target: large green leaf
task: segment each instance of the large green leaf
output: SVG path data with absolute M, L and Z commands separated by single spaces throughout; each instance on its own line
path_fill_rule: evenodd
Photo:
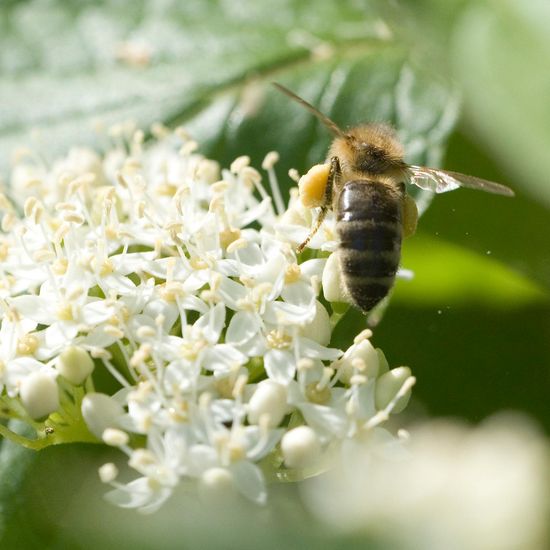
M 36 453 L 11 442 L 4 441 L 0 449 L 0 542 L 5 529 L 15 511 L 21 504 L 24 500 L 20 490 L 25 479 L 29 469 L 34 461 Z M 18 425 L 13 421 L 10 426 L 13 430 L 26 435 L 26 429 L 24 425 Z
M 485 306 L 496 309 L 508 309 L 537 303 L 550 302 L 550 295 L 541 287 L 493 258 L 493 251 L 489 249 L 483 255 L 469 249 L 449 243 L 440 238 L 420 233 L 404 243 L 402 259 L 403 266 L 413 271 L 413 279 L 397 282 L 392 302 L 414 304 L 419 307 L 434 306 L 441 308 L 469 305 Z
M 452 57 L 455 73 L 463 84 L 469 121 L 478 133 L 488 144 L 502 165 L 521 183 L 521 187 L 550 206 L 550 186 L 549 182 L 550 160 L 548 153 L 550 145 L 550 103 L 546 100 L 550 86 L 550 35 L 547 24 L 550 17 L 550 4 L 545 0 L 534 0 L 527 2 L 520 0 L 504 0 L 499 2 L 472 2 L 462 18 L 458 22 L 453 42 Z
M 454 120 L 454 106 L 445 87 L 412 67 L 407 52 L 378 17 L 377 2 L 317 2 L 314 9 L 298 0 L 278 4 L 275 18 L 271 5 L 250 0 L 234 3 L 211 0 L 180 3 L 106 1 L 99 3 L 49 1 L 21 2 L 3 9 L 0 63 L 2 103 L 0 107 L 0 165 L 5 169 L 11 148 L 29 143 L 32 129 L 37 147 L 50 158 L 75 143 L 100 143 L 92 128 L 99 122 L 109 124 L 130 118 L 144 127 L 156 121 L 188 124 L 207 150 L 225 162 L 245 152 L 258 161 L 271 149 L 278 149 L 283 158 L 282 169 L 292 165 L 302 168 L 323 158 L 328 136 L 307 113 L 299 111 L 266 85 L 275 78 L 290 85 L 344 125 L 368 119 L 393 121 L 401 128 L 406 143 L 412 144 L 411 160 L 439 160 L 443 141 Z

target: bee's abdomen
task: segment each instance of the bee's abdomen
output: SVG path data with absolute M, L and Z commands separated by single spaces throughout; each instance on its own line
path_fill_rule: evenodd
M 387 295 L 393 285 L 400 260 L 402 233 L 402 198 L 399 191 L 385 184 L 377 182 L 355 180 L 347 182 L 340 193 L 337 210 L 337 231 L 339 239 L 339 256 L 344 285 L 353 302 L 365 313 L 369 311 L 383 298 Z

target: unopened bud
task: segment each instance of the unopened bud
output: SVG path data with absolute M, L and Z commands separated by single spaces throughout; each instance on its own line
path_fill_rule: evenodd
M 117 419 L 124 414 L 124 409 L 117 401 L 105 394 L 99 393 L 88 393 L 82 401 L 81 409 L 83 417 L 90 431 L 99 439 L 101 439 L 106 429 L 117 425 Z
M 300 331 L 301 335 L 315 341 L 321 345 L 324 346 L 328 345 L 330 341 L 332 328 L 330 322 L 330 318 L 328 313 L 322 304 L 318 301 L 316 301 L 316 311 L 315 316 L 312 321 L 301 327 Z
M 350 303 L 343 287 L 338 255 L 338 251 L 330 255 L 325 265 L 322 276 L 322 286 L 325 299 L 330 302 Z
M 59 356 L 56 365 L 57 371 L 73 385 L 81 385 L 94 370 L 94 363 L 87 351 L 82 348 L 75 346 L 71 346 L 63 351 Z
M 399 391 L 403 386 L 407 379 L 411 377 L 411 369 L 403 366 L 390 370 L 378 378 L 375 390 L 375 404 L 377 409 L 381 410 L 387 407 L 396 396 Z M 410 388 L 404 395 L 397 400 L 394 407 L 390 412 L 395 413 L 401 412 L 407 405 L 411 394 Z
M 37 371 L 29 375 L 22 381 L 20 389 L 20 395 L 22 403 L 30 417 L 35 420 L 44 419 L 59 408 L 59 396 L 57 384 L 54 378 L 50 375 L 44 372 Z
M 259 383 L 248 405 L 248 419 L 251 424 L 258 424 L 262 415 L 269 415 L 268 425 L 275 428 L 281 421 L 286 413 L 287 407 L 287 395 L 286 388 L 282 385 L 271 380 L 265 380 Z
M 355 372 L 365 376 L 369 379 L 373 379 L 378 375 L 379 369 L 379 357 L 378 353 L 369 340 L 365 339 L 351 347 L 337 364 L 340 372 L 340 380 L 345 383 L 349 383 L 351 378 Z
M 285 465 L 290 468 L 303 468 L 314 465 L 319 458 L 321 450 L 321 445 L 318 437 L 314 430 L 307 426 L 300 426 L 287 432 L 283 437 L 281 443 L 281 449 L 283 454 Z

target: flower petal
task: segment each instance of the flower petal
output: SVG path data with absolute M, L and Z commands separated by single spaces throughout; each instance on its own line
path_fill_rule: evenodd
M 281 350 L 273 349 L 268 351 L 264 358 L 264 368 L 269 378 L 279 383 L 286 385 L 289 381 L 293 379 L 296 372 L 296 362 L 294 356 L 288 350 Z
M 258 333 L 260 328 L 257 316 L 250 312 L 244 311 L 238 311 L 232 318 L 227 329 L 225 340 L 227 343 L 235 345 L 243 344 L 248 341 Z
M 233 464 L 229 467 L 234 476 L 235 484 L 240 492 L 247 498 L 259 504 L 265 504 L 267 498 L 267 494 L 264 477 L 260 469 L 255 465 L 247 461 L 240 461 Z

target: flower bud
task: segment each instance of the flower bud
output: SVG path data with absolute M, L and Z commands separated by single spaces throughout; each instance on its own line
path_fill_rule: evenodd
M 326 300 L 330 302 L 338 302 L 349 303 L 349 299 L 344 290 L 342 283 L 339 261 L 337 252 L 330 254 L 325 265 L 322 276 L 322 282 L 323 294 Z
M 21 383 L 20 391 L 20 395 L 22 403 L 30 417 L 35 420 L 44 419 L 59 408 L 59 396 L 57 384 L 54 378 L 50 375 L 44 372 L 37 371 L 28 375 Z
M 376 348 L 376 353 L 377 351 L 379 361 L 379 365 L 378 374 L 379 376 L 389 371 L 389 364 L 382 349 L 378 348 Z
M 367 378 L 372 379 L 379 375 L 379 354 L 368 339 L 363 339 L 357 344 L 349 348 L 341 360 L 337 363 L 340 373 L 340 380 L 348 385 L 352 376 L 355 372 L 367 376 Z
M 81 385 L 92 372 L 94 368 L 94 363 L 87 351 L 82 348 L 75 346 L 70 346 L 63 351 L 59 356 L 56 365 L 57 371 L 73 385 Z
M 315 341 L 321 345 L 324 346 L 328 345 L 330 341 L 332 328 L 330 323 L 330 319 L 328 313 L 322 304 L 318 301 L 316 301 L 316 311 L 315 316 L 312 321 L 308 323 L 301 328 L 300 333 L 305 337 Z
M 321 450 L 320 440 L 314 430 L 308 426 L 300 426 L 287 432 L 283 437 L 281 443 L 281 449 L 283 454 L 285 465 L 290 468 L 304 468 L 312 465 L 318 460 Z
M 251 424 L 258 424 L 261 417 L 267 417 L 267 423 L 268 427 L 277 427 L 285 415 L 287 408 L 287 395 L 286 388 L 282 385 L 271 380 L 265 380 L 259 383 L 248 404 L 248 419 Z
M 83 417 L 89 429 L 98 439 L 102 439 L 103 434 L 106 429 L 117 426 L 117 419 L 124 414 L 124 409 L 120 404 L 106 394 L 96 393 L 89 393 L 83 398 L 81 408 Z
M 375 405 L 378 410 L 384 409 L 395 397 L 405 382 L 411 375 L 411 371 L 409 367 L 402 366 L 391 370 L 382 375 L 378 378 L 375 390 Z M 407 405 L 411 394 L 410 388 L 403 396 L 398 399 L 394 407 L 390 412 L 395 413 L 401 412 Z

